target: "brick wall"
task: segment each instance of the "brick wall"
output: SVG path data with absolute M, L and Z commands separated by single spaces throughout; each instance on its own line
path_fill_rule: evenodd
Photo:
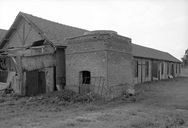
M 97 78 L 101 77 L 104 78 L 104 83 L 101 91 L 99 91 L 103 96 L 107 98 L 111 98 L 116 97 L 122 94 L 123 89 L 122 88 L 126 88 L 132 85 L 133 75 L 132 68 L 132 57 L 131 50 L 132 52 L 131 41 L 129 38 L 121 37 L 117 35 L 99 34 L 95 34 L 91 35 L 85 35 L 81 37 L 73 38 L 68 40 L 68 45 L 66 51 L 66 87 L 78 92 L 79 90 L 80 71 L 87 71 L 91 72 L 91 78 Z M 96 88 L 100 88 L 97 85 L 91 82 Z M 121 84 L 121 89 L 120 87 Z M 98 89 L 93 89 L 96 90 Z

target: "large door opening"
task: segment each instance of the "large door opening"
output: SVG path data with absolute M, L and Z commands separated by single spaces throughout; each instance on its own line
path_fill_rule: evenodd
M 158 63 L 153 61 L 152 64 L 152 79 L 155 80 L 153 79 L 158 78 Z
M 26 74 L 26 95 L 28 96 L 41 94 L 46 92 L 46 85 L 45 72 L 43 71 L 36 70 L 34 71 L 27 71 Z

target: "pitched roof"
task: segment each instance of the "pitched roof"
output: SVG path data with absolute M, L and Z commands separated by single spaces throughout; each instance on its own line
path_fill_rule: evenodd
M 132 45 L 133 51 L 133 56 L 138 57 L 148 58 L 152 59 L 163 60 L 175 62 L 181 63 L 179 62 L 182 62 L 170 54 L 166 52 L 161 51 L 154 49 L 138 45 L 134 44 Z
M 1 41 L 5 35 L 7 31 L 8 30 L 0 29 L 0 43 Z
M 66 25 L 57 23 L 55 22 L 44 19 L 28 14 L 22 12 L 18 13 L 28 20 L 36 25 L 45 35 L 54 45 L 61 45 L 65 43 L 64 41 L 66 38 L 78 36 L 82 35 L 86 32 L 89 32 L 86 30 L 82 29 Z
M 43 35 L 50 41 L 55 45 L 65 45 L 65 42 L 66 38 L 69 38 L 83 35 L 85 33 L 90 31 L 86 30 L 70 26 L 61 24 L 51 21 L 44 19 L 28 14 L 21 12 L 20 12 L 17 17 L 12 26 L 13 26 L 13 30 L 15 30 L 13 25 L 17 23 L 15 22 L 19 22 L 19 17 L 23 17 L 24 18 L 33 25 L 40 30 L 39 33 L 42 32 Z M 145 47 L 139 45 L 133 44 L 133 56 L 147 58 L 162 60 L 164 60 L 176 62 L 181 62 L 176 58 L 169 54 L 170 53 L 160 51 L 158 50 Z M 10 28 L 6 35 L 4 36 L 7 38 L 9 38 L 12 33 Z M 2 48 L 7 41 L 6 39 L 3 43 L 3 45 L 0 45 Z M 1 33 L 0 35 L 1 37 Z

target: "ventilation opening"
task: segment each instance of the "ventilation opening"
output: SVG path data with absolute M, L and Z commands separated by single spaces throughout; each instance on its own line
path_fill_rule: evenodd
M 33 41 L 32 47 L 40 46 L 44 45 L 44 41 L 46 40 L 39 40 L 34 42 Z
M 80 79 L 81 77 L 80 82 L 82 84 L 90 84 L 91 82 L 91 73 L 88 71 L 81 71 L 80 74 Z

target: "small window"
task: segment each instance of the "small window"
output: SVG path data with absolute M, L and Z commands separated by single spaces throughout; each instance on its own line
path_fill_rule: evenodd
M 150 62 L 146 61 L 145 66 L 145 76 L 148 77 L 149 75 L 149 63 Z
M 88 71 L 81 71 L 80 73 L 80 77 L 81 79 L 80 80 L 81 84 L 90 84 L 91 82 L 91 73 Z

